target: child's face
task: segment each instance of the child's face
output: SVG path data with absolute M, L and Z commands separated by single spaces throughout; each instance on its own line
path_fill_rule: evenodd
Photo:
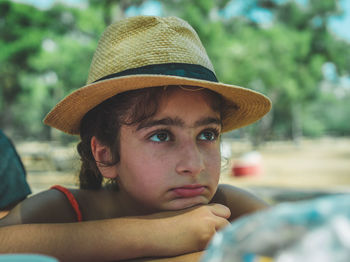
M 152 211 L 163 210 L 178 210 L 196 205 L 209 203 L 216 191 L 220 173 L 220 153 L 219 136 L 221 129 L 220 113 L 213 110 L 210 104 L 210 97 L 202 91 L 187 91 L 178 89 L 160 101 L 159 109 L 155 116 L 140 125 L 129 126 L 123 125 L 120 131 L 120 161 L 116 167 L 121 194 L 133 205 Z

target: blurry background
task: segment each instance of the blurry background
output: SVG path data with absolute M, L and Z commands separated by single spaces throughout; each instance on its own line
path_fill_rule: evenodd
M 262 92 L 271 98 L 274 106 L 268 115 L 253 125 L 224 135 L 222 141 L 223 166 L 222 181 L 246 188 L 272 202 L 302 199 L 324 194 L 350 191 L 350 1 L 324 0 L 170 0 L 164 1 L 148 0 L 60 0 L 28 0 L 16 1 L 0 0 L 0 127 L 14 142 L 27 170 L 29 182 L 34 192 L 44 190 L 53 184 L 76 186 L 76 174 L 79 167 L 79 160 L 75 150 L 77 139 L 43 125 L 42 120 L 48 111 L 61 99 L 75 89 L 85 85 L 91 59 L 99 37 L 106 26 L 116 20 L 136 15 L 178 16 L 188 21 L 198 33 L 214 65 L 218 79 L 222 82 L 243 86 Z

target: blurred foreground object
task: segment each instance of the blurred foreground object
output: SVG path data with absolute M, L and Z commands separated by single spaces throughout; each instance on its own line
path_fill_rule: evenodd
M 27 197 L 31 192 L 30 188 L 26 180 L 26 174 L 25 169 L 19 156 L 17 153 L 15 148 L 11 141 L 7 138 L 5 134 L 0 130 L 0 192 L 0 210 L 8 210 L 10 209 L 19 202 Z
M 235 161 L 232 168 L 232 174 L 237 177 L 255 175 L 260 175 L 262 172 L 262 158 L 260 153 L 256 151 L 252 151 L 245 154 Z
M 202 260 L 202 262 L 221 262 L 232 261 L 253 262 L 263 261 L 286 262 L 302 261 L 315 262 L 324 262 L 328 261 L 337 262 L 348 262 L 350 257 L 350 194 L 344 195 L 335 195 L 318 198 L 314 200 L 291 203 L 286 203 L 280 204 L 265 211 L 259 212 L 252 215 L 241 218 L 216 235 L 209 246 L 208 250 Z
M 52 257 L 44 255 L 34 254 L 0 254 L 0 262 L 21 262 L 25 261 L 26 262 L 58 262 L 58 260 Z

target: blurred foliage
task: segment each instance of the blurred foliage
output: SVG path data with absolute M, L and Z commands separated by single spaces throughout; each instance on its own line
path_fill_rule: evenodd
M 304 6 L 292 0 L 279 1 L 275 0 L 239 0 L 241 8 L 239 15 L 230 14 L 228 7 L 232 3 L 228 0 L 213 1 L 209 0 L 170 0 L 161 2 L 164 16 L 173 15 L 178 16 L 188 21 L 198 33 L 211 58 L 220 81 L 250 88 L 265 93 L 273 102 L 273 109 L 268 115 L 254 125 L 232 132 L 228 136 L 250 138 L 255 145 L 269 139 L 293 139 L 297 141 L 302 135 L 312 137 L 326 135 L 350 135 L 350 122 L 348 118 L 350 111 L 350 95 L 349 80 L 344 84 L 344 79 L 350 75 L 350 44 L 332 34 L 328 29 L 328 22 L 331 16 L 339 15 L 342 11 L 337 0 L 308 0 Z M 139 7 L 147 1 L 113 0 L 102 1 L 90 0 L 86 8 L 76 8 L 57 4 L 46 10 L 40 10 L 28 5 L 7 1 L 0 1 L 0 128 L 6 129 L 21 136 L 48 139 L 52 137 L 52 131 L 41 123 L 44 116 L 58 101 L 73 90 L 85 84 L 91 59 L 100 34 L 108 24 L 126 16 L 126 12 L 130 6 Z M 260 22 L 253 17 L 256 10 L 267 12 L 271 17 L 270 21 Z M 326 68 L 334 69 L 329 73 Z

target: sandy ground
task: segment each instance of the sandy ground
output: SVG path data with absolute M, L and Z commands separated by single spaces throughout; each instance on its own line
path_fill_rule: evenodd
M 253 150 L 248 142 L 240 141 L 225 141 L 230 144 L 231 157 L 224 165 L 220 182 L 231 184 L 251 190 L 268 199 L 272 195 L 291 194 L 293 199 L 296 194 L 307 193 L 319 194 L 323 192 L 329 193 L 338 192 L 350 192 L 350 138 L 324 138 L 316 140 L 304 140 L 298 145 L 288 142 L 270 142 L 261 147 L 258 152 L 261 157 L 260 165 L 262 169 L 261 174 L 236 177 L 231 173 L 232 165 L 238 161 L 242 155 Z M 75 150 L 74 145 L 63 147 L 52 144 L 33 142 L 15 144 L 28 172 L 28 180 L 34 193 L 44 190 L 55 184 L 59 184 L 74 188 L 77 183 L 76 175 L 79 163 Z
M 337 190 L 350 189 L 350 139 L 333 139 L 327 138 L 318 140 L 306 140 L 297 145 L 290 142 L 272 142 L 267 144 L 260 149 L 262 170 L 260 174 L 255 176 L 237 177 L 232 176 L 231 170 L 227 169 L 223 172 L 222 179 L 223 182 L 235 184 L 241 186 L 259 186 L 308 189 Z M 231 161 L 231 163 L 234 163 L 235 156 Z M 236 146 L 233 141 L 232 147 Z

